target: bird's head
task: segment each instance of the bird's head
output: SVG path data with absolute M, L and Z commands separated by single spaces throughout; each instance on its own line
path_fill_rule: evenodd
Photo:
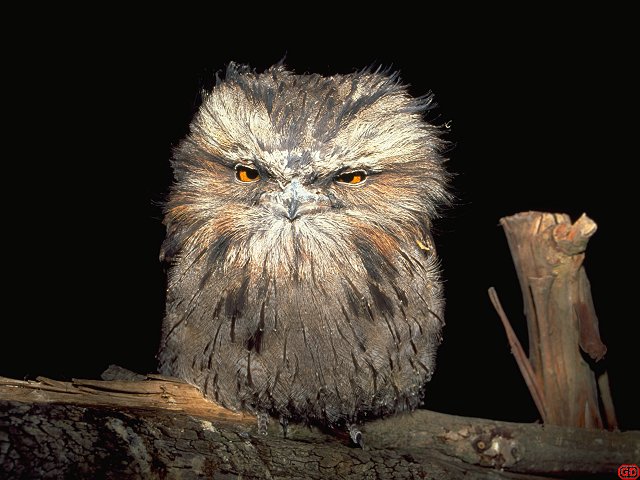
M 324 77 L 317 75 L 295 75 L 278 65 L 260 74 L 231 63 L 224 78 L 205 97 L 187 138 L 177 147 L 172 164 L 176 180 L 166 212 L 167 237 L 163 249 L 166 259 L 206 256 L 212 268 L 249 270 L 252 276 L 289 273 L 298 278 L 334 276 L 337 264 L 344 275 L 371 274 L 372 265 L 400 256 L 408 248 L 428 244 L 431 221 L 439 205 L 447 200 L 446 186 L 447 176 L 442 166 L 440 129 L 424 121 L 423 114 L 432 104 L 432 97 L 412 98 L 394 73 L 367 70 L 352 74 Z

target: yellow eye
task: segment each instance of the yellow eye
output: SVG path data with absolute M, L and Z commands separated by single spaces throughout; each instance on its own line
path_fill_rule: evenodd
M 240 182 L 247 183 L 254 182 L 260 179 L 260 175 L 257 169 L 244 165 L 237 165 L 235 169 L 236 171 L 236 177 Z
M 367 175 L 365 171 L 354 171 L 350 172 L 344 173 L 335 177 L 335 180 L 339 183 L 343 183 L 347 184 L 354 185 L 362 183 L 366 179 Z

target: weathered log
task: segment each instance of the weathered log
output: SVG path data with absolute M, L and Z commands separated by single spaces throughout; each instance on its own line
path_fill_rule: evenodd
M 0 477 L 5 478 L 334 478 L 433 478 L 524 479 L 612 474 L 619 465 L 640 457 L 640 432 L 620 432 L 513 423 L 460 417 L 422 410 L 368 423 L 362 427 L 366 442 L 365 450 L 351 446 L 347 437 L 334 432 L 329 434 L 302 425 L 289 425 L 286 439 L 276 421 L 271 424 L 267 436 L 258 435 L 255 418 L 226 410 L 208 401 L 193 386 L 158 376 L 142 381 L 110 381 L 80 380 L 61 382 L 44 379 L 36 383 L 0 378 Z

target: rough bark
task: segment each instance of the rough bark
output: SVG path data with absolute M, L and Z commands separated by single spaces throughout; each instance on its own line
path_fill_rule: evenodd
M 521 286 L 529 338 L 529 353 L 528 358 L 515 336 L 494 290 L 490 290 L 491 299 L 505 327 L 512 350 L 544 423 L 557 425 L 616 429 L 617 423 L 605 369 L 596 374 L 592 364 L 603 359 L 607 349 L 600 338 L 597 318 L 588 280 L 583 264 L 588 240 L 596 231 L 596 223 L 583 214 L 573 225 L 567 215 L 536 212 L 525 212 L 501 219 Z
M 324 433 L 301 425 L 290 425 L 285 439 L 277 422 L 271 423 L 267 437 L 258 434 L 254 417 L 228 411 L 208 401 L 192 386 L 158 376 L 142 381 L 113 381 L 77 380 L 71 383 L 41 379 L 40 383 L 0 379 L 0 477 L 5 478 L 293 478 L 432 478 L 523 479 L 613 474 L 618 466 L 640 456 L 640 432 L 619 432 L 491 421 L 423 411 L 368 423 L 362 427 L 366 443 L 366 449 L 354 448 L 345 435 Z

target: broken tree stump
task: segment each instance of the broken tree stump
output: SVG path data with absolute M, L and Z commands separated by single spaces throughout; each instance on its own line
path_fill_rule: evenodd
M 596 231 L 596 223 L 584 214 L 573 224 L 568 215 L 537 212 L 525 212 L 500 219 L 508 241 L 521 288 L 528 329 L 529 355 L 525 355 L 499 303 L 495 290 L 490 289 L 490 297 L 505 327 L 515 357 L 544 423 L 567 426 L 616 429 L 617 424 L 606 372 L 596 373 L 591 365 L 604 357 L 606 349 L 599 336 L 598 321 L 592 299 L 589 282 L 583 264 L 588 240 Z

